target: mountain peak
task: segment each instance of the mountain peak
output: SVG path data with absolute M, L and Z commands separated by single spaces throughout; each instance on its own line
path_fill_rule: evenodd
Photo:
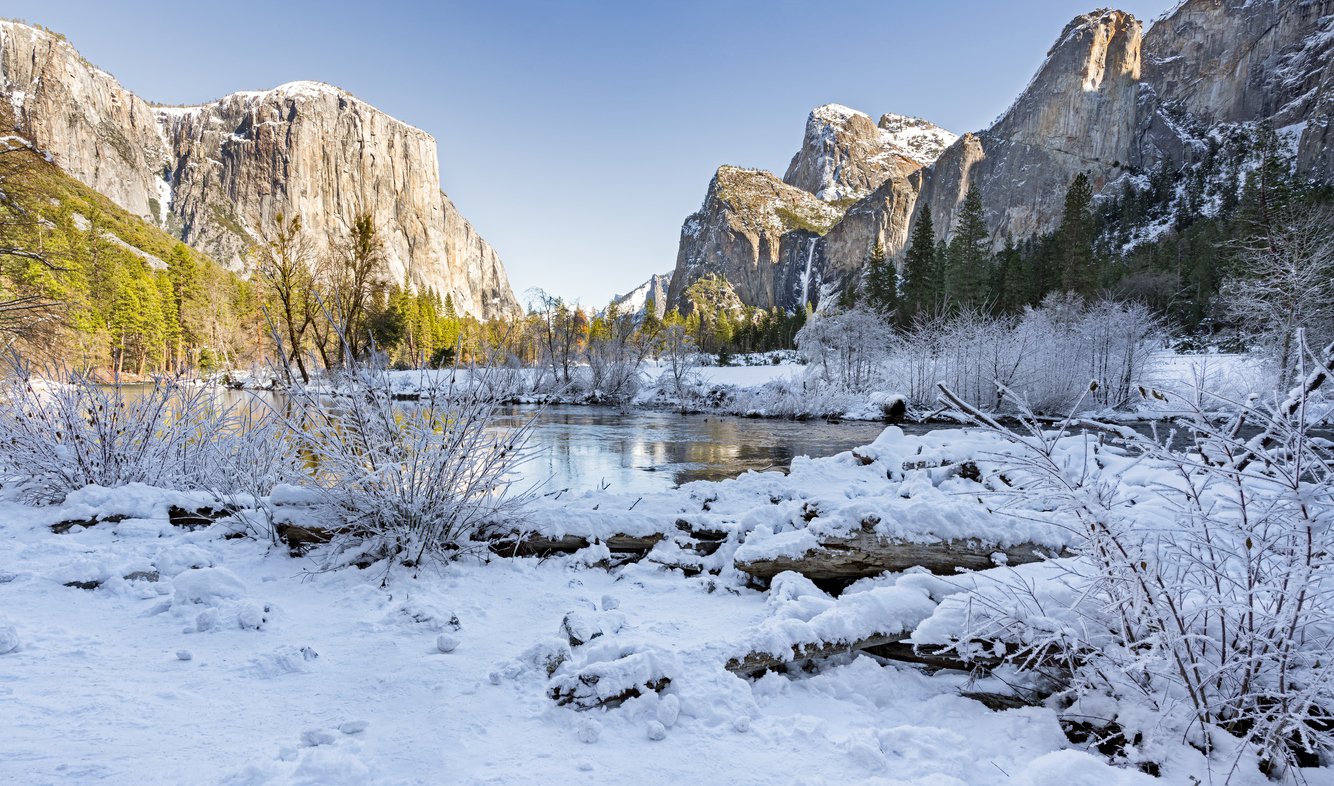
M 839 104 L 825 104 L 812 110 L 808 117 L 801 149 L 793 159 L 784 178 L 785 182 L 814 194 L 825 202 L 845 202 L 863 197 L 893 176 L 905 176 L 935 160 L 945 148 L 954 141 L 955 135 L 922 119 L 892 114 L 883 115 L 878 126 L 867 114 Z

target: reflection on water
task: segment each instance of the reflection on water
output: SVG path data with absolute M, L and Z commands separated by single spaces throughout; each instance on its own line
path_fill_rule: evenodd
M 883 431 L 883 423 L 768 420 L 650 410 L 619 411 L 608 407 L 578 406 L 552 406 L 544 409 L 521 405 L 507 408 L 498 427 L 513 427 L 536 415 L 532 436 L 533 460 L 523 467 L 521 487 L 543 482 L 547 490 L 569 489 L 576 492 L 604 488 L 615 493 L 642 493 L 663 490 L 691 481 L 733 478 L 748 470 L 786 469 L 795 456 L 825 457 L 871 442 Z M 254 407 L 261 401 L 281 409 L 281 394 L 244 392 L 218 388 L 222 403 Z M 907 434 L 917 434 L 951 425 L 903 425 Z M 1157 425 L 1157 439 L 1167 438 L 1173 427 L 1169 423 Z M 1184 447 L 1189 436 L 1179 431 L 1170 442 L 1176 447 Z M 1147 435 L 1155 431 L 1151 424 L 1140 422 L 1128 424 Z M 125 386 L 132 396 L 134 386 Z
M 828 456 L 873 441 L 883 430 L 885 424 L 849 422 L 840 424 L 749 419 L 712 415 L 684 415 L 663 411 L 633 410 L 625 413 L 609 408 L 578 406 L 552 406 L 538 413 L 533 433 L 534 460 L 522 471 L 525 477 L 534 480 L 550 479 L 548 488 L 581 491 L 605 487 L 612 492 L 635 493 L 663 490 L 685 482 L 735 477 L 745 471 L 787 467 L 795 455 Z M 501 425 L 516 425 L 535 412 L 531 407 L 513 407 Z
M 668 411 L 644 410 L 619 411 L 608 406 L 508 406 L 498 427 L 513 427 L 536 415 L 531 444 L 534 458 L 522 468 L 520 487 L 542 482 L 546 490 L 582 491 L 603 488 L 616 493 L 642 493 L 663 490 L 692 481 L 732 478 L 748 470 L 787 469 L 794 456 L 826 457 L 873 441 L 884 429 L 883 423 L 767 420 L 714 415 L 682 415 Z M 282 409 L 281 394 L 235 390 L 215 388 L 222 405 Z M 907 433 L 922 433 L 930 427 L 905 425 Z M 141 395 L 140 386 L 124 385 L 129 396 Z

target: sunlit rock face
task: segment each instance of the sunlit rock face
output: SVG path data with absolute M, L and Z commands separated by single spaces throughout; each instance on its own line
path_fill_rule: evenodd
M 450 294 L 460 312 L 502 317 L 520 309 L 498 256 L 441 191 L 436 145 L 433 137 L 384 113 L 337 88 L 317 82 L 296 82 L 269 90 L 237 93 L 197 107 L 154 107 L 122 87 L 112 76 L 93 67 L 59 36 L 18 23 L 0 22 L 0 67 L 14 126 L 51 155 L 57 165 L 126 209 L 154 221 L 238 270 L 244 266 L 244 252 L 280 214 L 300 216 L 318 251 L 341 236 L 358 214 L 369 211 L 383 235 L 391 279 Z
M 683 227 L 677 261 L 668 293 L 668 305 L 686 311 L 690 308 L 683 295 L 690 284 L 707 274 L 721 274 L 727 278 L 744 304 L 767 308 L 794 308 L 805 294 L 809 296 L 814 290 L 809 274 L 816 238 L 830 229 L 842 215 L 842 211 L 810 193 L 789 185 L 768 172 L 724 166 L 716 172 L 701 210 L 689 217 Z
M 1188 0 L 1148 28 L 1125 11 L 1100 10 L 1078 16 L 1060 33 L 1034 77 L 1009 108 L 987 128 L 957 138 L 924 122 L 887 115 L 875 126 L 867 115 L 834 104 L 816 108 L 808 118 L 802 146 L 786 172 L 785 182 L 830 204 L 840 213 L 809 248 L 801 274 L 812 302 L 835 294 L 858 272 L 878 243 L 893 257 L 901 256 L 914 218 L 929 204 L 940 238 L 952 232 L 959 206 L 970 186 L 978 187 L 994 246 L 1052 230 L 1059 223 L 1066 188 L 1077 173 L 1087 173 L 1096 193 L 1109 193 L 1164 162 L 1176 165 L 1201 161 L 1213 136 L 1232 124 L 1270 123 L 1293 155 L 1300 174 L 1328 183 L 1334 175 L 1334 0 Z M 747 270 L 750 279 L 737 290 L 747 304 L 768 304 L 768 293 L 790 291 L 791 269 L 782 253 L 768 255 L 781 262 L 765 266 L 745 261 L 755 257 L 747 243 L 738 247 L 736 259 L 705 230 L 718 206 L 708 200 L 684 228 L 672 290 L 678 292 L 706 271 Z M 901 136 L 915 121 L 918 149 Z
M 830 202 L 846 202 L 864 197 L 893 176 L 903 177 L 934 161 L 955 138 L 953 134 L 922 119 L 886 114 L 877 125 L 868 115 L 837 104 L 830 104 L 815 108 L 808 117 L 801 148 L 791 161 L 783 182 L 813 194 L 819 199 Z

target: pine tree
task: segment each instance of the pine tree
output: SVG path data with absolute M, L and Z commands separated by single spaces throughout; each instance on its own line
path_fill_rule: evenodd
M 1282 151 L 1276 134 L 1268 124 L 1264 124 L 1257 130 L 1253 145 L 1255 164 L 1253 169 L 1247 173 L 1238 208 L 1238 219 L 1246 228 L 1251 237 L 1264 237 L 1270 239 L 1270 246 L 1274 245 L 1273 239 L 1283 221 L 1292 196 L 1291 170 L 1289 161 Z
M 934 308 L 936 291 L 939 283 L 936 261 L 936 249 L 931 209 L 924 204 L 912 228 L 910 244 L 905 254 L 902 304 L 899 310 L 899 325 L 905 327 L 920 316 Z
M 1031 301 L 1028 277 L 1024 275 L 1022 255 L 1014 242 L 1011 234 L 1007 232 L 1003 249 L 998 256 L 995 264 L 992 288 L 999 310 L 1006 313 L 1018 312 L 1023 305 Z
M 883 244 L 878 239 L 872 250 L 867 263 L 865 298 L 867 305 L 886 319 L 893 318 L 899 306 L 899 284 L 897 271 L 893 263 L 887 260 Z
M 948 270 L 947 279 L 950 299 L 956 307 L 965 309 L 981 307 L 987 299 L 987 287 L 990 276 L 988 236 L 980 193 L 975 185 L 971 185 L 962 204 L 954 235 L 947 248 Z
M 1080 173 L 1075 176 L 1067 190 L 1061 223 L 1057 232 L 1060 246 L 1061 276 L 1062 285 L 1065 290 L 1087 297 L 1092 295 L 1098 281 L 1094 255 L 1095 225 L 1092 210 L 1092 192 L 1086 173 Z

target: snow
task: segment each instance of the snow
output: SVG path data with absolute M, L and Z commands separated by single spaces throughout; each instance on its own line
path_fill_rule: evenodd
M 642 284 L 624 295 L 613 296 L 612 302 L 616 304 L 622 313 L 640 314 L 644 312 L 648 299 L 654 291 L 655 287 L 659 287 L 665 292 L 672 276 L 671 270 L 664 274 L 655 274 Z M 666 303 L 655 303 L 656 309 L 661 312 L 665 307 Z
M 897 151 L 925 165 L 934 163 L 944 151 L 958 139 L 958 135 L 920 118 L 894 114 L 884 114 L 879 121 L 881 143 L 885 148 Z
M 1009 448 L 987 433 L 959 429 L 912 436 L 890 427 L 870 445 L 826 459 L 795 459 L 790 472 L 749 473 L 730 481 L 691 484 L 635 500 L 594 490 L 538 502 L 525 526 L 544 532 L 657 532 L 669 535 L 643 561 L 606 569 L 606 545 L 552 558 L 469 558 L 411 573 L 399 568 L 322 570 L 315 557 L 294 558 L 262 541 L 233 537 L 229 521 L 192 531 L 170 526 L 165 513 L 174 504 L 199 506 L 204 498 L 141 486 L 80 489 L 64 503 L 39 509 L 0 499 L 0 686 L 6 722 L 0 741 L 0 782 L 438 783 L 634 783 L 1099 784 L 1154 782 L 1071 747 L 1048 706 L 995 711 L 958 693 L 978 688 L 967 673 L 929 673 L 862 654 L 835 655 L 815 670 L 742 678 L 724 668 L 729 660 L 757 651 L 781 656 L 805 645 L 888 635 L 934 643 L 957 631 L 965 597 L 1014 572 L 1034 579 L 1047 597 L 1071 606 L 1061 560 L 946 577 L 912 571 L 862 580 L 835 598 L 794 572 L 778 575 L 765 592 L 750 587 L 730 564 L 745 549 L 765 551 L 801 534 L 809 542 L 879 516 L 876 528 L 898 537 L 1067 541 L 1068 533 L 1042 517 L 1039 501 L 1013 514 L 989 510 L 977 500 L 983 484 L 942 466 L 969 457 L 995 461 Z M 685 554 L 672 537 L 680 522 L 728 533 L 717 553 L 699 559 L 708 572 L 689 577 L 667 564 Z M 1203 757 L 1176 741 L 1162 782 L 1184 782 L 1203 773 Z M 1141 483 L 1147 475 L 1109 456 L 1109 470 Z M 50 525 L 76 518 L 98 523 L 56 534 Z M 63 586 L 72 575 L 100 579 L 92 590 Z M 624 695 L 617 706 L 574 709 Z M 1233 783 L 1265 783 L 1247 769 Z M 126 580 L 124 575 L 150 569 L 154 579 Z M 771 368 L 716 369 L 723 376 Z M 299 503 L 303 496 L 286 488 L 277 496 Z

